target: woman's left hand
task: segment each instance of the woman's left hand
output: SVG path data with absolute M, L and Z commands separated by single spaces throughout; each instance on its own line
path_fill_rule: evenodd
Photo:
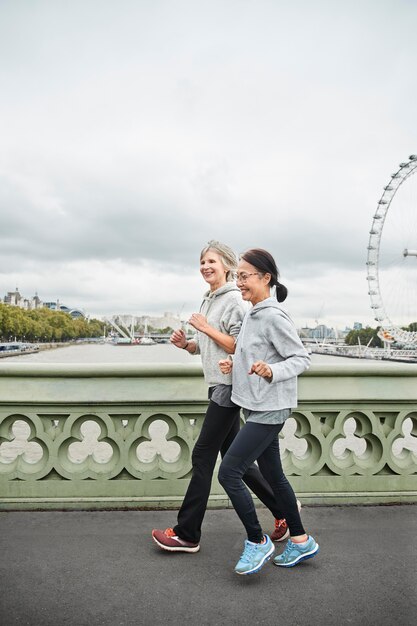
M 199 313 L 196 313 L 192 314 L 188 322 L 191 326 L 192 326 L 197 330 L 203 332 L 208 328 L 208 325 L 207 320 L 205 316 Z
M 254 373 L 261 377 L 265 378 L 266 379 L 272 379 L 272 371 L 269 365 L 266 363 L 262 361 L 256 361 L 252 366 L 250 371 L 249 372 L 250 375 Z

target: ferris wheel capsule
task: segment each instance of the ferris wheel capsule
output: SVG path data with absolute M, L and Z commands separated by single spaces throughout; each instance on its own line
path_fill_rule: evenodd
M 396 340 L 395 339 L 391 333 L 389 331 L 381 329 L 377 334 L 377 336 L 385 342 L 392 343 Z

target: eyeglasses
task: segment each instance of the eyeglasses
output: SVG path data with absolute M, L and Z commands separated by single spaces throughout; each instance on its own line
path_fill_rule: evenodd
M 256 275 L 260 275 L 260 273 L 259 272 L 256 272 L 252 273 L 237 273 L 236 276 L 236 281 L 242 283 L 246 283 L 249 277 L 249 276 Z

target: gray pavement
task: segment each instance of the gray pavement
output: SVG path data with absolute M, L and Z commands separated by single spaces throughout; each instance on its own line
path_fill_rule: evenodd
M 48 512 L 0 512 L 0 622 L 1 626 L 24 625 L 128 626 L 133 625 L 274 625 L 388 625 L 405 626 L 417 623 L 417 505 L 398 506 L 342 507 L 303 507 L 302 516 L 306 528 L 320 542 L 321 552 L 317 557 L 286 571 L 267 563 L 259 573 L 251 576 L 238 576 L 232 571 L 243 547 L 244 531 L 233 510 L 211 510 L 206 513 L 201 550 L 198 554 L 171 554 L 160 551 L 151 539 L 150 531 L 154 527 L 164 528 L 175 523 L 176 511 Z M 271 529 L 272 520 L 267 510 L 259 509 L 260 518 L 266 532 Z

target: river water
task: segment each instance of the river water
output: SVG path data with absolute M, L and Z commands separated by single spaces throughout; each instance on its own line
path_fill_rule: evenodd
M 18 363 L 22 362 L 41 363 L 131 363 L 201 363 L 200 355 L 194 356 L 169 344 L 142 345 L 116 345 L 104 343 L 106 344 L 76 344 L 64 347 L 59 347 L 30 354 L 25 354 L 1 359 L 0 363 Z M 322 364 L 327 365 L 349 363 L 371 363 L 378 367 L 385 367 L 389 365 L 401 366 L 401 364 L 390 361 L 383 361 L 368 359 L 354 359 L 343 357 L 318 354 L 312 354 L 312 364 Z

